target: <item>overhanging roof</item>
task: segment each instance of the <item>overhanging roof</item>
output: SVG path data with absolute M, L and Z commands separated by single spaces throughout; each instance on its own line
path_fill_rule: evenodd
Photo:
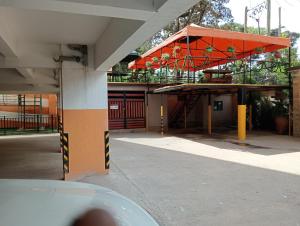
M 269 85 L 247 84 L 218 84 L 206 83 L 203 83 L 199 84 L 183 84 L 177 85 L 163 86 L 165 87 L 155 89 L 153 92 L 158 94 L 161 93 L 178 93 L 191 92 L 189 93 L 196 92 L 208 92 L 206 93 L 213 92 L 221 92 L 219 93 L 226 92 L 235 92 L 240 88 L 245 88 L 246 90 L 253 91 L 261 91 L 276 90 L 280 90 L 287 89 L 290 87 L 287 85 Z
M 153 62 L 153 57 L 161 58 L 162 54 L 167 53 L 172 57 L 168 62 L 169 67 L 173 67 L 177 65 L 182 69 L 198 70 L 212 67 L 217 65 L 221 65 L 234 60 L 244 58 L 254 54 L 270 52 L 280 49 L 290 47 L 291 43 L 289 38 L 275 37 L 224 30 L 202 27 L 192 24 L 173 35 L 156 47 L 143 54 L 140 58 L 130 63 L 128 68 L 135 69 L 143 69 L 147 68 L 146 64 L 147 60 L 152 62 L 152 68 L 160 68 L 162 62 Z M 187 64 L 184 60 L 184 57 L 189 55 L 193 57 L 189 66 Z M 175 46 L 180 46 L 180 51 L 174 56 L 173 51 Z M 212 47 L 212 52 L 208 54 L 207 49 L 208 47 Z M 234 53 L 227 50 L 231 47 L 234 49 Z

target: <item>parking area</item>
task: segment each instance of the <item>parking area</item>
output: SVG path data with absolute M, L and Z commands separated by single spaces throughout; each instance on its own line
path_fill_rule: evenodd
M 153 215 L 161 225 L 171 226 L 194 225 L 273 225 L 300 225 L 300 143 L 298 139 L 270 134 L 250 134 L 246 143 L 238 143 L 229 136 L 225 139 L 219 136 L 213 138 L 202 136 L 198 134 L 182 134 L 161 136 L 154 133 L 117 133 L 111 135 L 111 170 L 109 175 L 103 176 L 89 176 L 80 181 L 106 186 L 130 198 L 138 203 Z
M 33 135 L 11 136 L 0 136 L 0 178 L 15 179 L 63 179 L 62 157 L 59 145 L 59 134 L 46 134 L 44 135 Z
M 300 225 L 300 140 L 295 138 L 267 133 L 250 133 L 245 143 L 236 142 L 234 133 L 227 132 L 225 137 L 220 133 L 210 137 L 190 131 L 185 131 L 162 136 L 157 133 L 111 133 L 111 169 L 109 175 L 92 175 L 84 177 L 79 181 L 99 185 L 110 188 L 133 200 L 143 207 L 163 226 L 202 225 L 239 225 L 254 226 Z M 0 138 L 0 178 L 59 179 L 63 178 L 61 154 L 59 152 L 59 135 L 31 135 L 29 136 L 9 136 Z

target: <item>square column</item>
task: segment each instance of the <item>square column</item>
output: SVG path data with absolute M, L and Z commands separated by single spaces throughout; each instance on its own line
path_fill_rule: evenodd
M 63 90 L 63 122 L 64 132 L 68 134 L 68 155 L 68 172 L 65 173 L 65 179 L 67 180 L 79 178 L 86 175 L 96 173 L 104 174 L 108 172 L 105 162 L 105 133 L 108 129 L 107 93 L 107 77 L 106 72 L 99 71 L 95 71 L 91 62 L 89 62 L 88 68 L 76 63 L 65 62 L 62 70 L 63 78 L 62 82 Z

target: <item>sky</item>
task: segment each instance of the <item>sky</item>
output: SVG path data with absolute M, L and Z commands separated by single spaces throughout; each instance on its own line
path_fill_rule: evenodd
M 271 28 L 278 28 L 279 21 L 278 16 L 278 9 L 281 5 L 282 11 L 282 26 L 285 26 L 289 30 L 296 32 L 300 32 L 300 23 L 299 19 L 300 7 L 300 0 L 271 0 Z M 230 0 L 228 6 L 231 10 L 235 21 L 239 23 L 244 23 L 244 11 L 245 7 L 252 8 L 260 3 L 264 2 L 264 0 Z M 267 22 L 266 19 L 266 11 L 261 17 L 260 21 L 262 27 L 266 27 Z M 257 23 L 254 19 L 248 18 L 248 25 L 251 26 L 257 27 Z
M 300 10 L 300 0 L 271 0 L 271 29 L 278 28 L 279 26 L 279 9 L 277 8 L 281 7 L 281 14 L 282 20 L 281 25 L 286 28 L 282 28 L 282 31 L 287 30 L 300 33 L 300 22 L 299 18 Z M 250 9 L 261 3 L 266 0 L 230 0 L 228 7 L 230 8 L 235 21 L 239 23 L 244 24 L 244 14 L 246 5 Z M 261 27 L 267 27 L 267 14 L 265 10 L 260 19 Z M 248 26 L 257 27 L 257 22 L 253 19 L 248 17 Z M 298 57 L 300 57 L 300 38 L 297 43 L 298 51 Z

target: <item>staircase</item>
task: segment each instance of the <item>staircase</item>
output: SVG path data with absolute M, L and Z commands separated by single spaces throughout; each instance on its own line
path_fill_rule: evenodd
M 184 101 L 182 101 L 178 102 L 177 106 L 169 117 L 169 127 L 172 128 L 180 128 L 184 126 L 185 105 L 186 107 L 186 118 L 189 115 L 197 103 L 200 98 L 200 95 L 187 95 Z

